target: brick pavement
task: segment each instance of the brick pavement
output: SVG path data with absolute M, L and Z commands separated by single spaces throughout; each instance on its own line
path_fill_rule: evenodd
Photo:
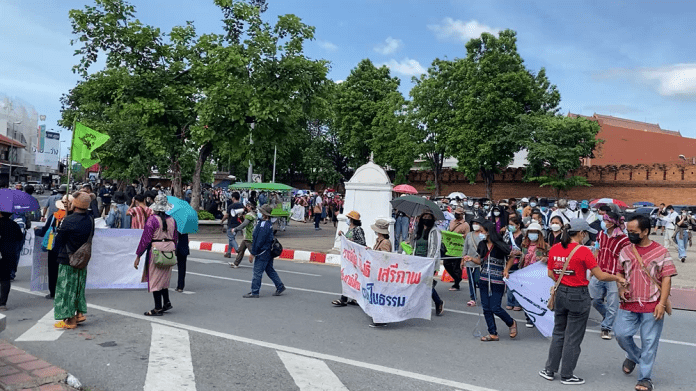
M 29 354 L 6 341 L 0 339 L 0 389 L 4 390 L 43 391 L 66 391 L 75 389 L 68 386 L 64 383 L 67 376 L 67 372 L 63 370 Z

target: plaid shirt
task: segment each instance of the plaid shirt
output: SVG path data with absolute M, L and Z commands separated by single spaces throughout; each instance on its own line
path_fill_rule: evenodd
M 658 301 L 660 297 L 660 292 L 658 287 L 644 271 L 634 254 L 632 249 L 634 245 L 629 245 L 621 250 L 617 272 L 624 275 L 629 284 L 628 290 L 629 292 L 628 303 L 638 303 L 641 305 Z M 669 251 L 661 245 L 654 241 L 647 248 L 647 253 L 641 255 L 646 268 L 661 284 L 664 277 L 672 277 L 677 275 L 677 270 L 671 258 Z
M 622 249 L 631 244 L 626 235 L 619 228 L 613 229 L 613 233 L 609 236 L 603 231 L 599 232 L 597 239 L 599 243 L 599 249 L 597 257 L 597 261 L 598 265 L 603 272 L 613 274 L 615 275 L 618 267 L 619 255 Z

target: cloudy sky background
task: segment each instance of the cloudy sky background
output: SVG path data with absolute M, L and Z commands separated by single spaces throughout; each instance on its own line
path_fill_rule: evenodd
M 277 15 L 291 13 L 298 15 L 305 23 L 316 26 L 316 40 L 306 45 L 306 54 L 313 58 L 324 58 L 331 62 L 330 79 L 344 80 L 360 60 L 367 57 L 377 64 L 386 64 L 402 80 L 401 90 L 407 97 L 412 85 L 411 78 L 425 72 L 435 58 L 455 58 L 465 56 L 465 42 L 485 31 L 495 32 L 508 27 L 518 32 L 518 48 L 528 67 L 536 71 L 545 66 L 550 81 L 557 85 L 562 97 L 562 111 L 589 115 L 598 113 L 660 124 L 662 128 L 681 131 L 684 136 L 696 138 L 696 32 L 692 25 L 696 17 L 696 5 L 678 1 L 640 1 L 626 2 L 582 1 L 566 2 L 544 1 L 493 1 L 485 2 L 441 0 L 269 0 L 270 5 L 264 19 L 275 21 Z M 33 105 L 39 113 L 47 115 L 47 128 L 57 130 L 60 113 L 59 98 L 79 81 L 70 68 L 79 61 L 73 54 L 68 11 L 92 3 L 72 0 L 1 0 L 0 53 L 0 93 Z M 133 0 L 139 20 L 166 30 L 193 20 L 199 33 L 221 32 L 220 13 L 210 0 Z

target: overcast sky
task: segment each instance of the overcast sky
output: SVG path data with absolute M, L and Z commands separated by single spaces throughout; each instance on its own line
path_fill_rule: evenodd
M 316 40 L 307 44 L 305 53 L 312 58 L 324 58 L 331 62 L 330 79 L 343 80 L 361 59 L 368 57 L 377 64 L 385 64 L 402 80 L 401 89 L 406 96 L 412 86 L 411 77 L 423 73 L 435 58 L 455 58 L 465 56 L 465 42 L 485 31 L 495 32 L 508 27 L 518 32 L 518 48 L 528 67 L 535 71 L 545 66 L 550 81 L 557 85 L 562 97 L 562 111 L 590 115 L 596 113 L 655 123 L 666 129 L 681 131 L 683 135 L 696 138 L 696 30 L 696 5 L 690 2 L 672 1 L 634 1 L 628 2 L 584 1 L 563 2 L 551 1 L 360 0 L 269 0 L 269 10 L 263 17 L 274 22 L 279 14 L 293 13 L 316 28 Z M 70 44 L 71 30 L 68 18 L 69 9 L 83 7 L 91 2 L 70 0 L 0 0 L 0 93 L 32 104 L 40 114 L 47 115 L 47 128 L 59 129 L 56 123 L 60 114 L 59 98 L 79 81 L 70 69 L 78 61 Z M 221 32 L 220 13 L 211 0 L 134 0 L 138 19 L 167 31 L 191 19 L 200 33 Z

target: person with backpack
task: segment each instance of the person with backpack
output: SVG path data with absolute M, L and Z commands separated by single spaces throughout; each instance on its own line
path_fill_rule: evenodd
M 276 291 L 272 296 L 280 296 L 286 289 L 279 276 L 273 266 L 273 257 L 272 253 L 274 241 L 273 230 L 271 220 L 272 207 L 266 203 L 260 210 L 262 216 L 262 220 L 256 227 L 253 232 L 252 239 L 252 246 L 250 253 L 255 257 L 251 290 L 252 291 L 242 296 L 245 298 L 259 298 L 262 277 L 265 272 L 275 285 Z
M 59 268 L 54 303 L 54 316 L 57 321 L 54 325 L 55 328 L 70 329 L 75 329 L 78 323 L 86 321 L 87 306 L 85 294 L 87 267 L 78 268 L 71 265 L 71 257 L 85 245 L 91 254 L 91 241 L 94 231 L 94 219 L 88 212 L 92 199 L 89 194 L 82 192 L 77 192 L 70 197 L 67 207 L 68 215 L 58 229 L 54 245 L 58 252 Z
M 131 229 L 131 219 L 128 213 L 128 206 L 126 205 L 127 197 L 123 192 L 118 191 L 114 193 L 113 198 L 115 205 L 111 206 L 111 209 L 108 214 L 105 221 L 106 225 L 110 228 L 123 229 Z

